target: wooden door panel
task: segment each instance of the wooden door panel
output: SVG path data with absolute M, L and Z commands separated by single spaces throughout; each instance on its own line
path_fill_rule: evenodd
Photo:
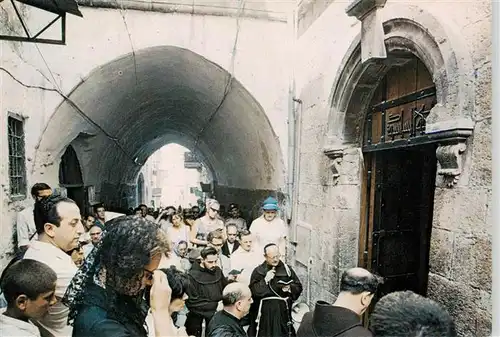
M 402 66 L 390 69 L 375 92 L 367 115 L 363 137 L 363 149 L 365 156 L 365 176 L 362 189 L 364 197 L 361 204 L 363 217 L 361 221 L 360 248 L 360 264 L 384 277 L 385 283 L 376 295 L 371 307 L 367 312 L 367 316 L 379 298 L 387 293 L 400 290 L 411 290 L 424 295 L 427 288 L 428 262 L 436 170 L 435 145 L 429 145 L 425 139 L 425 119 L 436 101 L 435 88 L 432 77 L 421 61 L 415 58 Z M 404 139 L 408 139 L 408 147 Z
M 376 298 L 380 298 L 389 293 L 396 291 L 400 291 L 418 289 L 419 280 L 416 274 L 410 274 L 408 275 L 398 276 L 394 276 L 386 277 L 384 284 L 380 288 L 377 293 Z
M 415 237 L 415 230 L 399 231 L 396 231 L 374 233 L 374 246 L 376 245 L 375 251 L 376 269 L 380 274 L 387 277 L 400 275 L 413 274 L 417 272 L 418 268 L 418 264 L 419 236 Z
M 426 272 L 426 263 L 428 246 L 428 239 L 427 230 L 430 225 L 429 211 L 432 203 L 428 196 L 428 191 L 422 186 L 431 186 L 432 176 L 435 172 L 428 161 L 433 158 L 418 150 L 400 150 L 396 151 L 382 151 L 376 154 L 379 169 L 375 184 L 377 186 L 375 200 L 380 200 L 377 209 L 377 203 L 374 204 L 371 259 L 372 270 L 384 277 L 390 278 L 393 286 L 410 278 L 418 280 L 417 287 L 403 284 L 395 286 L 397 288 L 401 287 L 420 293 L 425 292 L 425 287 L 421 284 Z M 428 151 L 434 151 L 431 147 Z

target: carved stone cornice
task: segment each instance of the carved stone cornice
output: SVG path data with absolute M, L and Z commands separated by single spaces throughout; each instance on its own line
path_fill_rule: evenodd
M 445 184 L 449 187 L 451 187 L 457 183 L 460 175 L 462 171 L 462 164 L 463 160 L 462 155 L 466 150 L 466 146 L 465 142 L 455 144 L 439 146 L 436 151 L 436 156 L 440 166 L 437 173 L 442 176 L 443 176 Z
M 346 9 L 346 13 L 350 16 L 354 16 L 361 21 L 365 18 L 367 14 L 378 8 L 385 6 L 387 0 L 353 0 L 350 4 Z
M 329 168 L 331 171 L 333 175 L 333 180 L 336 181 L 340 176 L 340 167 L 343 157 L 344 153 L 344 149 L 339 147 L 326 147 L 323 149 L 323 153 L 332 161 L 329 164 Z
M 474 124 L 472 120 L 466 119 L 455 119 L 426 125 L 426 133 L 431 138 L 436 140 L 438 144 L 436 155 L 439 165 L 437 173 L 443 177 L 445 185 L 452 188 L 457 183 L 462 172 L 463 164 L 465 160 L 464 155 L 467 148 L 467 139 L 472 135 Z

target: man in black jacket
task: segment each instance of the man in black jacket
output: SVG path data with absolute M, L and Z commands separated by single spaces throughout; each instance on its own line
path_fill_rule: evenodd
M 237 239 L 238 235 L 238 231 L 237 227 L 234 223 L 230 223 L 226 225 L 227 240 L 224 243 L 221 249 L 221 253 L 227 257 L 230 258 L 232 253 L 238 249 L 240 245 L 239 241 Z
M 206 327 L 216 311 L 218 304 L 222 299 L 222 294 L 223 290 L 230 281 L 224 277 L 221 269 L 217 266 L 218 254 L 215 248 L 211 247 L 206 247 L 201 252 L 201 260 L 200 264 L 194 263 L 188 273 L 190 282 L 187 293 L 188 297 L 186 305 L 189 310 L 185 324 L 186 332 L 191 336 L 201 337 L 202 333 L 202 324 L 204 320 Z
M 230 284 L 224 289 L 222 301 L 224 306 L 223 310 L 216 312 L 208 325 L 206 335 L 208 337 L 248 337 L 242 326 L 241 322 L 242 318 L 248 314 L 252 301 L 252 294 L 248 286 L 242 283 L 235 282 Z
M 297 332 L 297 337 L 325 336 L 346 337 L 373 337 L 372 332 L 364 327 L 361 322 L 361 317 L 368 308 L 379 286 L 383 280 L 378 276 L 371 273 L 367 270 L 362 268 L 351 268 L 343 273 L 341 278 L 340 291 L 336 301 L 333 305 L 323 301 L 318 301 L 313 312 L 306 313 Z

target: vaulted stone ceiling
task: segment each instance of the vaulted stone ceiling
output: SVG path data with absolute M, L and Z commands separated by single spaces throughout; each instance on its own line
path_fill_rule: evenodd
M 231 90 L 215 115 L 210 119 L 221 103 L 230 75 L 222 68 L 197 54 L 177 47 L 155 47 L 136 52 L 134 56 L 130 54 L 95 69 L 70 95 L 71 100 L 106 132 L 116 138 L 127 153 L 123 153 L 118 146 L 81 117 L 69 103 L 62 103 L 51 119 L 40 144 L 41 149 L 53 150 L 57 153 L 81 132 L 92 134 L 84 151 L 92 153 L 87 163 L 81 165 L 89 165 L 87 170 L 91 176 L 84 180 L 119 182 L 133 182 L 141 166 L 133 163 L 134 158 L 140 164 L 145 162 L 148 157 L 163 145 L 173 142 L 183 145 L 200 154 L 211 169 L 219 184 L 233 187 L 259 189 L 274 189 L 280 186 L 283 179 L 282 157 L 278 141 L 263 109 L 235 78 L 232 82 Z M 67 126 L 62 133 L 61 125 Z

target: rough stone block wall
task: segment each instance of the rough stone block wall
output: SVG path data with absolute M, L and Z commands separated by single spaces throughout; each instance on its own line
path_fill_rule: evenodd
M 488 336 L 491 330 L 491 154 L 491 3 L 482 0 L 471 3 L 450 3 L 446 1 L 427 3 L 412 1 L 407 6 L 415 6 L 435 16 L 442 25 L 454 28 L 463 39 L 461 43 L 465 46 L 472 62 L 473 72 L 475 91 L 473 111 L 468 112 L 475 124 L 473 135 L 468 141 L 464 167 L 458 184 L 452 188 L 444 187 L 441 177 L 437 177 L 431 244 L 428 296 L 444 305 L 454 317 L 460 336 Z M 336 75 L 341 71 L 340 64 L 361 28 L 356 19 L 347 17 L 345 10 L 348 4 L 344 2 L 334 2 L 319 16 L 309 13 L 317 18 L 300 37 L 296 45 L 298 58 L 295 67 L 297 90 L 296 96 L 302 100 L 302 126 L 301 135 L 298 220 L 310 224 L 313 228 L 312 239 L 314 243 L 312 253 L 314 261 L 311 271 L 311 304 L 318 300 L 333 301 L 338 291 L 339 274 L 345 269 L 357 265 L 361 194 L 362 156 L 359 148 L 352 148 L 345 154 L 340 167 L 340 176 L 335 184 L 328 166 L 329 160 L 322 152 L 327 139 L 330 108 Z M 305 284 L 307 279 L 306 267 L 298 262 L 297 271 Z M 384 10 L 389 10 L 394 1 L 388 1 Z M 449 79 L 459 84 L 459 77 Z M 297 251 L 305 248 L 298 246 Z
M 96 151 L 96 143 L 114 145 L 95 128 L 78 115 L 73 109 L 65 116 L 59 116 L 53 124 L 61 126 L 58 132 L 43 135 L 47 124 L 62 101 L 62 96 L 54 91 L 55 84 L 67 95 L 80 83 L 86 80 L 91 71 L 114 59 L 135 51 L 156 46 L 175 46 L 193 51 L 227 70 L 233 70 L 233 75 L 256 99 L 265 112 L 278 139 L 284 162 L 286 162 L 287 136 L 286 116 L 288 107 L 286 48 L 276 43 L 282 41 L 287 31 L 286 22 L 259 20 L 253 17 L 241 17 L 234 68 L 231 63 L 237 25 L 234 17 L 199 14 L 172 14 L 156 12 L 81 7 L 84 18 L 68 16 L 65 46 L 38 45 L 54 76 L 54 81 L 34 44 L 0 41 L 2 56 L 1 66 L 9 71 L 13 77 L 0 69 L 1 97 L 0 125 L 7 125 L 7 113 L 12 112 L 26 117 L 26 145 L 27 185 L 31 186 L 35 181 L 43 181 L 54 187 L 58 186 L 58 167 L 64 148 L 72 142 L 78 155 L 85 185 L 96 186 L 96 199 L 118 207 L 135 206 L 135 187 L 127 184 L 122 186 L 123 178 L 113 172 L 102 173 L 102 163 L 92 164 L 90 158 L 109 155 L 107 151 Z M 0 141 L 0 217 L 0 269 L 8 258 L 5 254 L 12 250 L 12 238 L 16 212 L 33 202 L 30 197 L 20 201 L 12 201 L 9 195 L 8 160 L 7 138 L 3 132 Z M 7 34 L 15 30 L 22 35 L 22 26 L 13 24 L 14 11 L 5 11 L 3 6 L 0 15 L 0 31 Z M 43 27 L 47 22 L 20 4 L 29 27 Z M 116 122 L 101 115 L 97 120 L 109 131 Z M 270 11 L 277 6 L 255 1 L 249 10 L 266 8 Z M 54 140 L 55 148 L 40 149 L 40 138 Z M 265 59 L 254 56 L 256 43 L 265 53 Z M 79 132 L 85 132 L 85 139 L 74 141 Z M 115 165 L 125 165 L 126 161 L 116 157 Z M 173 31 L 171 27 L 186 27 Z M 263 37 L 256 41 L 255 34 Z M 105 26 L 94 24 L 103 21 Z M 5 1 L 2 6 L 11 5 Z M 129 23 L 125 28 L 124 20 Z

